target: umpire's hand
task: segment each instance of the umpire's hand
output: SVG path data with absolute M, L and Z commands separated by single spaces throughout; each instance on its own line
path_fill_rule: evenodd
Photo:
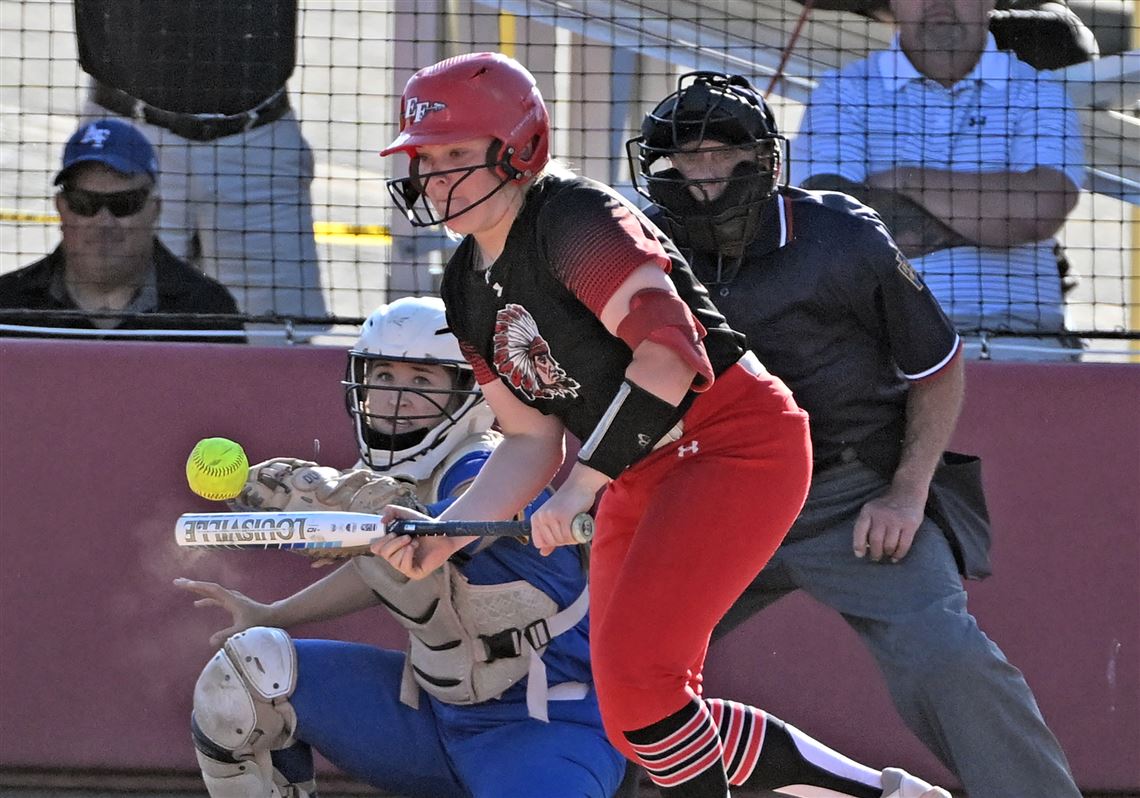
M 853 535 L 853 547 L 855 556 L 860 558 L 869 555 L 871 560 L 877 562 L 886 557 L 892 562 L 898 562 L 906 556 L 912 546 L 915 535 L 924 518 L 926 497 L 918 497 L 893 488 L 886 493 L 868 502 L 863 506 L 855 523 Z

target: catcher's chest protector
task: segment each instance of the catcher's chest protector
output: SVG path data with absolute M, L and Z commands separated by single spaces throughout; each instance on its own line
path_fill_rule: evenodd
M 497 698 L 526 675 L 528 715 L 547 721 L 547 672 L 541 656 L 553 638 L 576 625 L 587 613 L 589 592 L 585 590 L 562 612 L 548 595 L 524 580 L 492 585 L 472 585 L 450 562 L 422 580 L 409 580 L 381 558 L 354 558 L 353 563 L 368 586 L 374 590 L 399 623 L 411 633 L 400 698 L 403 703 L 417 708 L 419 687 L 443 702 L 460 705 L 475 704 Z

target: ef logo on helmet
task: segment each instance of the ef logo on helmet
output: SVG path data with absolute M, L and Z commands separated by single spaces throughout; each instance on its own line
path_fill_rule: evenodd
M 404 117 L 414 123 L 420 122 L 427 113 L 446 109 L 446 104 L 438 101 L 419 101 L 417 97 L 409 97 L 406 102 Z

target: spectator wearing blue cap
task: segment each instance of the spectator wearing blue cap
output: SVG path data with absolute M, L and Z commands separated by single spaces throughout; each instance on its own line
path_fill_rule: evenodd
M 80 66 L 92 79 L 92 91 L 83 115 L 114 116 L 135 122 L 155 146 L 163 174 L 165 204 L 158 223 L 159 235 L 174 253 L 231 288 L 244 314 L 314 319 L 328 316 L 314 231 L 311 189 L 314 173 L 314 156 L 292 104 L 287 84 L 297 65 L 298 0 L 73 0 L 76 41 Z
M 22 326 L 30 329 L 0 329 L 0 334 L 36 334 L 35 328 L 78 328 L 90 330 L 187 330 L 188 335 L 143 335 L 137 337 L 167 340 L 244 340 L 243 336 L 203 336 L 189 331 L 242 329 L 235 300 L 226 288 L 174 256 L 156 237 L 155 227 L 162 205 L 157 191 L 158 169 L 154 150 L 144 135 L 131 124 L 114 118 L 84 123 L 69 139 L 54 184 L 60 188 L 54 200 L 61 219 L 62 241 L 52 253 L 31 265 L 0 277 L 0 324 Z

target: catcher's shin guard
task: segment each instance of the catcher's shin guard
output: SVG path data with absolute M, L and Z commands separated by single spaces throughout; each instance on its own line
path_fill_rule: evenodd
M 302 783 L 289 783 L 285 777 L 271 765 L 268 752 L 259 752 L 252 758 L 239 761 L 231 759 L 227 761 L 216 759 L 199 750 L 196 753 L 203 780 L 210 798 L 318 798 L 313 779 Z M 197 743 L 197 729 L 194 736 Z
M 289 798 L 306 794 L 275 779 L 269 751 L 290 745 L 296 724 L 295 714 L 288 700 L 296 685 L 296 653 L 289 635 L 279 629 L 255 627 L 230 637 L 205 667 L 195 686 L 192 732 L 204 781 L 211 798 Z
M 215 759 L 199 749 L 196 753 L 203 780 L 210 798 L 285 798 L 285 794 L 275 785 L 268 751 L 240 761 L 232 759 L 225 761 Z

